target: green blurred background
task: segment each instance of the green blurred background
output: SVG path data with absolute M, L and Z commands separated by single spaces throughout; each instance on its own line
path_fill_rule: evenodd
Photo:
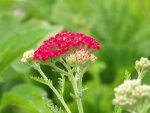
M 21 64 L 20 59 L 24 51 L 37 47 L 45 39 L 61 31 L 66 30 L 77 32 L 81 32 L 96 38 L 101 44 L 101 50 L 97 52 L 98 60 L 87 72 L 84 77 L 84 86 L 89 87 L 83 99 L 83 104 L 85 113 L 112 113 L 113 109 L 112 100 L 114 96 L 113 92 L 113 88 L 120 84 L 124 80 L 125 70 L 133 73 L 132 78 L 136 77 L 136 72 L 134 68 L 134 62 L 141 57 L 150 57 L 150 0 L 0 0 L 0 82 L 0 113 L 51 113 L 50 109 L 46 106 L 41 97 L 46 96 L 54 101 L 54 103 L 61 106 L 55 96 L 50 89 L 44 85 L 40 84 L 29 79 L 29 75 L 39 75 L 36 71 L 23 64 Z M 75 103 L 69 94 L 72 91 L 69 82 L 66 83 L 65 98 L 73 113 L 77 113 L 76 107 Z M 57 87 L 58 74 L 54 73 L 49 67 L 42 67 L 42 68 L 49 78 L 53 80 L 56 87 Z M 144 79 L 145 83 L 150 83 L 150 73 Z

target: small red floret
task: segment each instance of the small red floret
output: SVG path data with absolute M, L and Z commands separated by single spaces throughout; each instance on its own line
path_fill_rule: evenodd
M 53 37 L 49 38 L 49 39 L 44 41 L 44 42 L 34 53 L 34 55 L 33 59 L 36 60 L 43 59 L 41 60 L 45 61 L 50 58 L 64 54 L 73 48 L 82 49 L 84 47 L 85 49 L 85 47 L 90 50 L 98 50 L 100 49 L 100 45 L 98 41 L 95 39 L 85 35 L 81 33 L 75 33 L 67 31 L 65 31 L 57 34 Z

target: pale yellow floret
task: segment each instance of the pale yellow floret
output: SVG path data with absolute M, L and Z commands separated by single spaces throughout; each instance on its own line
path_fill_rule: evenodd
M 21 61 L 22 62 L 26 64 L 28 64 L 30 60 L 34 59 L 33 58 L 34 52 L 34 50 L 30 50 L 28 51 L 27 51 L 24 53 L 22 58 Z
M 136 69 L 142 70 L 142 69 L 146 70 L 150 69 L 150 60 L 147 59 L 149 58 L 146 58 L 142 57 L 139 61 L 137 60 L 135 64 Z
M 66 57 L 66 61 L 71 64 L 74 63 L 85 64 L 87 62 L 94 63 L 96 61 L 97 57 L 93 54 L 92 55 L 89 51 L 88 53 L 88 50 L 81 49 L 79 50 L 74 52 L 70 54 Z

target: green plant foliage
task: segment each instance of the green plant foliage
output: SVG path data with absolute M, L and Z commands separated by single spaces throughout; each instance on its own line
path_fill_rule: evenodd
M 119 106 L 115 106 L 114 111 L 113 113 L 121 113 L 122 111 L 122 110 Z
M 134 72 L 133 64 L 135 60 L 140 58 L 141 56 L 146 57 L 150 57 L 149 47 L 150 49 L 150 28 L 149 24 L 150 20 L 149 14 L 150 14 L 150 0 L 78 0 L 0 0 L 0 80 L 2 83 L 0 82 L 0 100 L 7 100 L 12 99 L 12 96 L 5 96 L 1 97 L 7 91 L 9 94 L 9 90 L 20 83 L 31 82 L 28 78 L 28 72 L 37 75 L 38 73 L 32 70 L 26 66 L 20 63 L 20 58 L 25 50 L 36 47 L 41 41 L 58 32 L 64 27 L 64 30 L 78 31 L 83 33 L 88 34 L 98 39 L 101 43 L 101 50 L 97 53 L 98 57 L 98 62 L 91 66 L 89 70 L 86 74 L 83 81 L 84 85 L 87 85 L 88 89 L 83 100 L 84 105 L 85 113 L 113 113 L 111 100 L 113 96 L 113 88 L 123 81 L 125 74 L 124 75 L 125 70 L 129 70 L 129 73 Z M 64 92 L 64 96 L 71 109 L 73 113 L 77 113 L 75 104 L 69 95 L 71 91 L 70 84 L 66 81 Z M 16 106 L 10 105 L 4 108 L 2 113 L 32 113 L 26 109 L 28 108 L 20 107 L 18 103 L 19 110 L 15 111 Z M 55 80 L 53 84 L 57 86 L 58 82 L 57 78 L 57 74 L 54 74 L 50 68 L 42 67 L 50 79 Z M 150 73 L 144 78 L 145 83 L 150 83 Z M 56 98 L 52 96 L 49 90 L 49 96 L 53 98 L 53 103 L 58 103 Z M 30 111 L 36 112 L 35 108 L 31 106 Z M 21 102 L 27 104 L 28 100 Z M 136 76 L 136 72 L 132 74 Z M 15 98 L 23 98 L 15 96 Z M 23 96 L 27 93 L 23 93 L 22 96 Z M 35 96 L 40 94 L 38 92 Z M 133 77 L 131 74 L 131 78 Z
M 113 83 L 114 80 L 117 76 L 118 71 L 116 70 L 119 68 L 125 68 L 123 67 L 129 68 L 130 66 L 128 65 L 133 65 L 135 60 L 142 56 L 149 56 L 150 54 L 148 48 L 150 48 L 150 32 L 149 19 L 147 18 L 147 14 L 144 9 L 146 8 L 141 4 L 141 0 L 125 0 L 127 1 L 119 0 L 93 0 L 92 2 L 89 0 L 76 0 L 78 1 L 70 0 L 58 0 L 54 6 L 51 18 L 54 23 L 65 26 L 65 29 L 67 29 L 75 31 L 80 31 L 85 33 L 89 33 L 92 36 L 100 40 L 102 48 L 99 54 L 99 56 L 106 64 L 109 71 L 105 70 L 101 77 L 103 82 L 106 83 Z M 148 1 L 145 1 L 146 4 L 148 4 Z M 130 5 L 133 4 L 135 5 Z M 111 75 L 113 76 L 108 76 Z
M 49 38 L 47 37 L 51 36 L 61 30 L 62 28 L 58 26 L 53 26 L 48 23 L 42 23 L 44 22 L 36 19 L 31 19 L 28 21 L 23 21 L 22 18 L 8 14 L 6 14 L 0 16 L 0 52 L 0 81 L 2 81 L 2 83 L 0 83 L 0 98 L 4 91 L 8 91 L 10 89 L 15 85 L 19 83 L 26 82 L 24 81 L 29 82 L 29 81 L 25 76 L 25 74 L 30 70 L 20 62 L 20 58 L 25 51 L 31 49 L 29 48 L 34 47 L 41 42 L 44 38 Z
M 41 77 L 36 77 L 30 76 L 30 78 L 36 81 L 44 84 L 50 86 L 48 85 L 52 84 L 52 81 L 50 80 L 46 80 Z
M 44 100 L 45 100 L 46 105 L 50 108 L 53 113 L 66 113 L 62 110 L 61 106 L 60 109 L 57 105 L 53 105 L 55 104 L 50 100 L 45 98 Z
M 65 84 L 65 75 L 61 74 L 61 78 L 58 78 L 58 82 L 60 87 L 59 86 L 59 91 L 61 95 L 62 96 L 63 96 Z
M 47 25 L 47 26 L 42 25 L 42 22 L 35 20 L 31 20 L 27 22 L 21 23 L 21 19 L 20 21 L 17 17 L 9 16 L 4 16 L 0 17 L 0 35 L 1 39 L 0 44 L 0 52 L 1 50 L 0 57 L 0 68 L 1 66 L 0 74 L 6 70 L 11 64 L 13 62 L 19 57 L 23 54 L 23 52 L 37 44 L 44 37 L 49 34 L 54 32 L 56 31 L 52 30 L 52 26 Z M 57 31 L 55 32 L 59 31 L 60 28 L 59 28 L 55 26 L 53 28 Z M 8 56 L 10 57 L 7 57 Z
M 36 86 L 29 84 L 23 84 L 19 85 L 15 87 L 11 90 L 10 91 L 3 94 L 3 100 L 2 98 L 0 109 L 2 113 L 5 112 L 6 109 L 10 107 L 12 110 L 12 112 L 10 113 L 18 113 L 23 112 L 20 110 L 24 110 L 24 113 L 51 113 L 51 110 L 47 107 L 45 102 L 43 101 L 43 97 L 46 98 L 47 93 L 42 89 Z
M 23 17 L 25 21 L 26 20 L 31 19 L 31 18 L 35 18 L 41 20 L 49 20 L 52 6 L 55 2 L 55 0 L 1 0 L 0 3 L 0 13 L 3 14 L 7 14 L 5 13 L 11 14 L 17 16 Z

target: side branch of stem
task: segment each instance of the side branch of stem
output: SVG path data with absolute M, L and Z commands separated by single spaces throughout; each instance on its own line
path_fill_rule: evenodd
M 54 86 L 52 85 L 54 84 L 50 84 L 48 85 L 50 88 L 55 94 L 62 104 L 67 112 L 67 113 L 71 113 L 70 109 L 69 108 L 64 100 L 63 96 L 61 96 Z M 39 65 L 39 67 L 37 69 L 41 75 L 45 80 L 49 80 L 48 79 L 41 69 Z

